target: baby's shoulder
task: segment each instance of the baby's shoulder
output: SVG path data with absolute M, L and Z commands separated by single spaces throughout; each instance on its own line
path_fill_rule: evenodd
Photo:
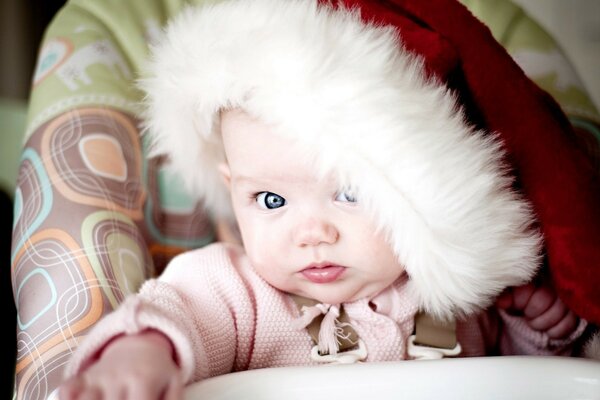
M 169 281 L 178 277 L 197 278 L 200 276 L 226 276 L 232 274 L 239 275 L 243 270 L 247 270 L 249 266 L 249 262 L 243 248 L 237 245 L 222 243 L 214 243 L 201 248 L 183 252 L 172 259 L 161 276 L 161 280 Z
M 215 302 L 217 298 L 227 298 L 229 302 L 236 301 L 250 304 L 256 301 L 260 301 L 264 298 L 280 297 L 284 294 L 268 284 L 256 273 L 242 247 L 235 245 L 219 243 L 209 245 L 199 249 L 185 252 L 175 257 L 169 264 L 158 280 L 177 289 L 180 294 L 189 295 L 195 298 L 201 293 L 203 297 L 211 297 Z M 253 301 L 247 302 L 252 297 Z

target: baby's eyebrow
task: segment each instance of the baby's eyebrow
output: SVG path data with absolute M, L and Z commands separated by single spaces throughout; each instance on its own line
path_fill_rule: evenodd
M 267 176 L 250 176 L 241 174 L 239 175 L 235 175 L 231 178 L 236 181 L 237 184 L 252 185 L 284 185 L 303 183 L 314 183 L 320 181 L 317 179 L 296 177 L 291 175 L 282 175 L 278 176 L 274 174 Z
M 269 177 L 269 178 L 256 177 L 244 175 L 239 175 L 233 177 L 232 181 L 234 181 L 237 187 L 243 190 L 262 191 L 264 190 L 269 191 L 285 190 L 283 189 L 289 188 L 291 181 L 282 177 L 281 179 L 273 178 Z
M 266 184 L 274 181 L 272 179 L 260 178 L 243 175 L 236 175 L 232 178 L 239 184 Z

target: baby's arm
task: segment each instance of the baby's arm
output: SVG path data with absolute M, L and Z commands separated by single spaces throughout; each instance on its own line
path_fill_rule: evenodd
M 106 345 L 99 356 L 79 374 L 66 381 L 60 388 L 60 400 L 95 399 L 158 399 L 173 400 L 181 398 L 183 387 L 183 380 L 179 368 L 174 359 L 174 350 L 171 341 L 158 331 L 150 330 L 138 334 L 119 336 Z
M 496 305 L 500 310 L 500 314 L 503 321 L 503 330 L 500 344 L 502 353 L 515 354 L 568 355 L 576 339 L 582 334 L 585 327 L 585 321 L 581 321 L 564 303 L 548 283 L 537 286 L 531 283 L 522 286 L 510 288 L 497 298 Z
M 170 387 L 170 378 L 176 373 L 183 384 L 230 372 L 234 369 L 244 369 L 250 357 L 250 339 L 255 329 L 254 303 L 240 274 L 231 260 L 241 258 L 238 249 L 220 245 L 212 245 L 200 250 L 186 253 L 174 259 L 159 279 L 146 281 L 138 294 L 127 298 L 116 311 L 103 318 L 91 331 L 73 354 L 64 375 L 69 381 L 64 399 L 77 399 L 76 395 L 67 398 L 69 391 L 74 392 L 83 387 L 90 387 L 92 397 L 81 397 L 96 399 L 93 388 L 98 385 L 108 388 L 115 378 L 126 383 L 132 374 L 150 374 L 136 378 L 140 382 L 150 382 L 149 391 Z M 152 398 L 145 395 L 140 397 L 121 397 L 126 398 Z M 151 378 L 160 373 L 160 380 Z M 106 384 L 99 381 L 99 377 L 104 377 Z M 135 384 L 139 388 L 145 385 Z

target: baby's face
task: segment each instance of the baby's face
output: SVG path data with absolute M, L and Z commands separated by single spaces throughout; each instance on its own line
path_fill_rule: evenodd
M 228 164 L 224 169 L 225 180 L 229 182 L 233 206 L 247 254 L 258 274 L 271 285 L 283 291 L 334 304 L 373 296 L 395 281 L 404 271 L 382 233 L 378 232 L 357 198 L 339 188 L 333 179 L 318 179 L 304 162 L 302 153 L 291 148 L 289 140 L 272 132 L 269 127 L 239 110 L 224 112 L 222 119 L 222 133 Z

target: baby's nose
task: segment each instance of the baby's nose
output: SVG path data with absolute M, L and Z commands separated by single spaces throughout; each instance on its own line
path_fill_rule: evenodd
M 315 246 L 321 244 L 334 244 L 338 239 L 339 233 L 334 225 L 324 220 L 315 218 L 308 218 L 296 226 L 294 233 L 294 239 L 297 245 L 302 246 Z

